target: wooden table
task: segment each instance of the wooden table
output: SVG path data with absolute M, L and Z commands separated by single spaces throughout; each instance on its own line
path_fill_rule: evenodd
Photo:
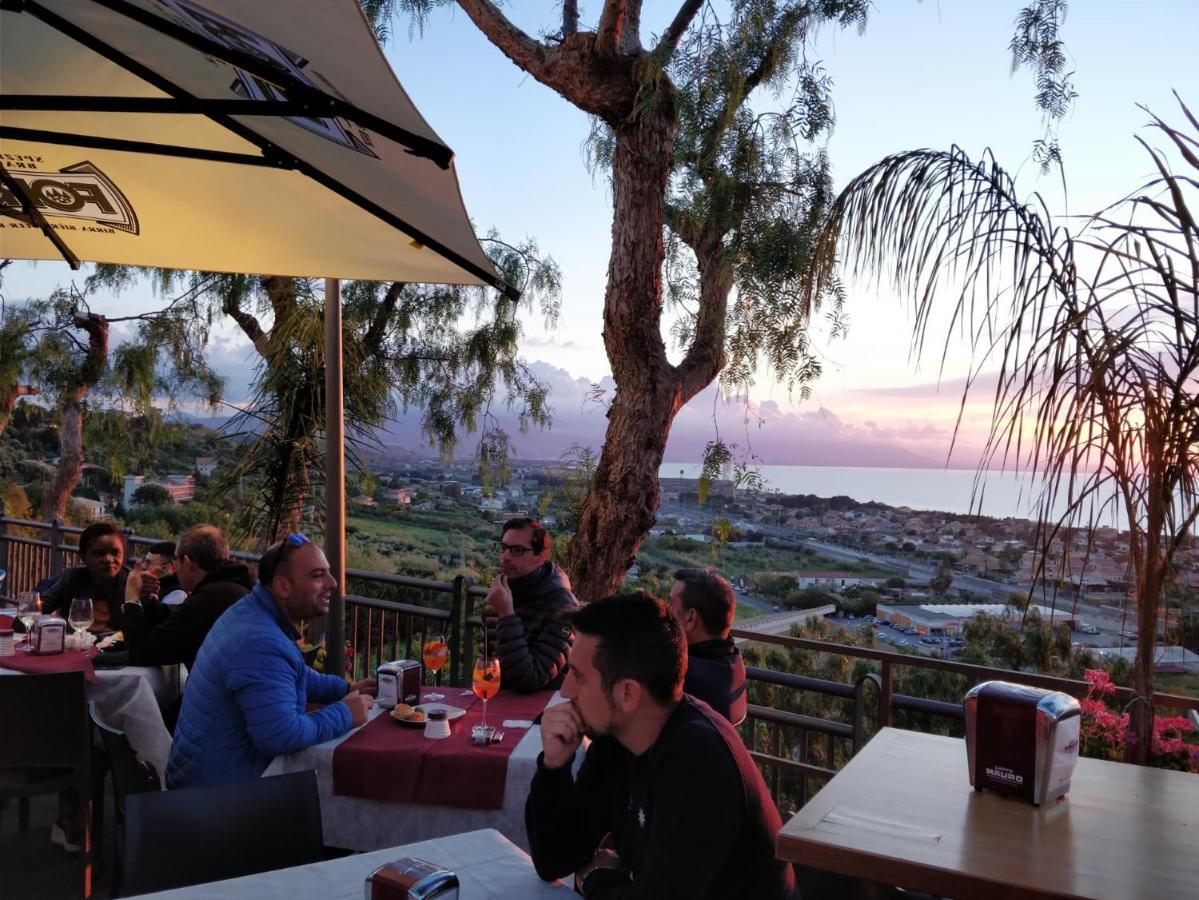
M 518 744 L 508 759 L 503 807 L 499 810 L 481 810 L 435 805 L 396 803 L 337 795 L 333 791 L 333 755 L 337 746 L 353 732 L 303 750 L 275 758 L 263 775 L 267 776 L 300 771 L 316 771 L 319 790 L 325 845 L 360 851 L 366 851 L 478 829 L 494 828 L 522 849 L 529 849 L 524 819 L 524 806 L 542 747 L 539 726 L 526 729 L 505 729 L 508 740 L 518 740 Z M 446 703 L 453 705 L 458 698 L 472 695 L 460 688 L 440 688 Z M 376 705 L 368 714 L 371 719 L 387 713 Z M 576 770 L 585 754 L 585 749 L 580 747 L 575 759 Z M 502 728 L 499 716 L 488 716 L 491 723 Z M 552 707 L 562 700 L 556 693 L 549 703 Z
M 530 900 L 566 900 L 577 895 L 561 882 L 545 883 L 538 878 L 527 855 L 494 830 L 482 830 L 256 875 L 188 887 L 141 896 L 158 900 L 241 900 L 248 897 L 257 900 L 362 900 L 366 875 L 383 864 L 404 857 L 416 857 L 453 870 L 459 879 L 461 900 L 484 900 L 488 898 L 520 898 Z
M 945 896 L 968 898 L 1082 897 L 1107 898 L 1167 898 L 1199 896 L 1199 775 L 1082 758 L 1076 767 L 1070 793 L 1059 803 L 1042 808 L 970 788 L 964 741 L 884 727 L 777 835 L 777 856 L 802 865 Z

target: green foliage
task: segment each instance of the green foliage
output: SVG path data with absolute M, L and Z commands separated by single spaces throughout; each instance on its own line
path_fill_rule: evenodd
M 797 609 L 812 609 L 837 603 L 837 597 L 830 592 L 814 587 L 810 587 L 788 592 L 783 600 L 783 605 Z
M 173 505 L 173 500 L 168 490 L 160 485 L 156 484 L 143 484 L 136 489 L 132 495 L 131 499 L 134 505 L 139 506 L 161 507 Z
M 945 594 L 949 589 L 953 581 L 953 573 L 950 566 L 947 562 L 941 561 L 937 567 L 932 578 L 930 579 L 929 584 L 930 589 L 939 594 Z
M 598 462 L 598 455 L 592 448 L 573 444 L 560 459 L 565 474 L 556 487 L 543 493 L 539 502 L 541 514 L 552 512 L 557 516 L 557 533 L 571 533 L 576 529 L 584 500 L 591 487 Z M 554 547 L 556 554 L 564 550 L 567 541 L 556 541 Z
M 755 590 L 762 594 L 779 599 L 785 598 L 796 586 L 796 579 L 793 574 L 769 572 L 761 572 L 752 576 L 751 580 Z

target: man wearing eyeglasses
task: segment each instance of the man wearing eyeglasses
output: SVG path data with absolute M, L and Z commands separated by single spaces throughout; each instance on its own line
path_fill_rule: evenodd
M 500 573 L 491 584 L 482 613 L 493 652 L 500 660 L 502 686 L 523 694 L 560 686 L 573 638 L 569 615 L 579 607 L 566 574 L 549 560 L 552 538 L 537 520 L 529 517 L 517 517 L 504 522 L 500 544 Z
M 170 612 L 159 622 L 143 608 L 143 602 L 134 590 L 135 579 L 140 586 L 152 582 L 154 595 L 158 594 L 166 580 L 164 574 L 155 567 L 137 569 L 130 575 L 124 610 L 124 631 L 131 664 L 141 666 L 154 666 L 184 663 L 191 669 L 205 637 L 219 618 L 230 606 L 253 588 L 254 580 L 248 568 L 242 563 L 231 559 L 228 540 L 220 529 L 210 523 L 188 527 L 181 535 L 176 545 L 154 545 L 171 548 L 174 574 L 188 597 L 180 604 L 163 609 Z
M 303 622 L 327 614 L 335 582 L 324 553 L 303 534 L 292 534 L 266 551 L 259 564 L 259 583 L 220 617 L 204 641 L 190 675 L 166 773 L 168 788 L 247 781 L 260 777 L 276 755 L 291 753 L 333 738 L 365 723 L 376 689 L 375 679 L 365 679 L 349 686 L 341 676 L 321 674 L 306 665 L 296 644 Z M 326 705 L 311 712 L 305 711 L 310 702 Z

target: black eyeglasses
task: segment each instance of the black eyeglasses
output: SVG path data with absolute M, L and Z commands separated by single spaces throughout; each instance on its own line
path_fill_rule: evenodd
M 531 547 L 527 547 L 519 545 L 510 545 L 501 541 L 496 544 L 497 551 L 502 555 L 506 553 L 514 557 L 519 558 L 527 554 L 537 552 Z

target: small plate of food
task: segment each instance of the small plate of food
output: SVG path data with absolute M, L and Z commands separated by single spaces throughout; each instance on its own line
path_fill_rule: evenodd
M 413 706 L 402 703 L 396 705 L 391 713 L 391 717 L 400 724 L 412 727 L 423 727 L 427 720 L 427 713 L 433 710 L 445 710 L 447 720 L 452 721 L 465 715 L 465 709 L 442 703 L 429 703 Z

